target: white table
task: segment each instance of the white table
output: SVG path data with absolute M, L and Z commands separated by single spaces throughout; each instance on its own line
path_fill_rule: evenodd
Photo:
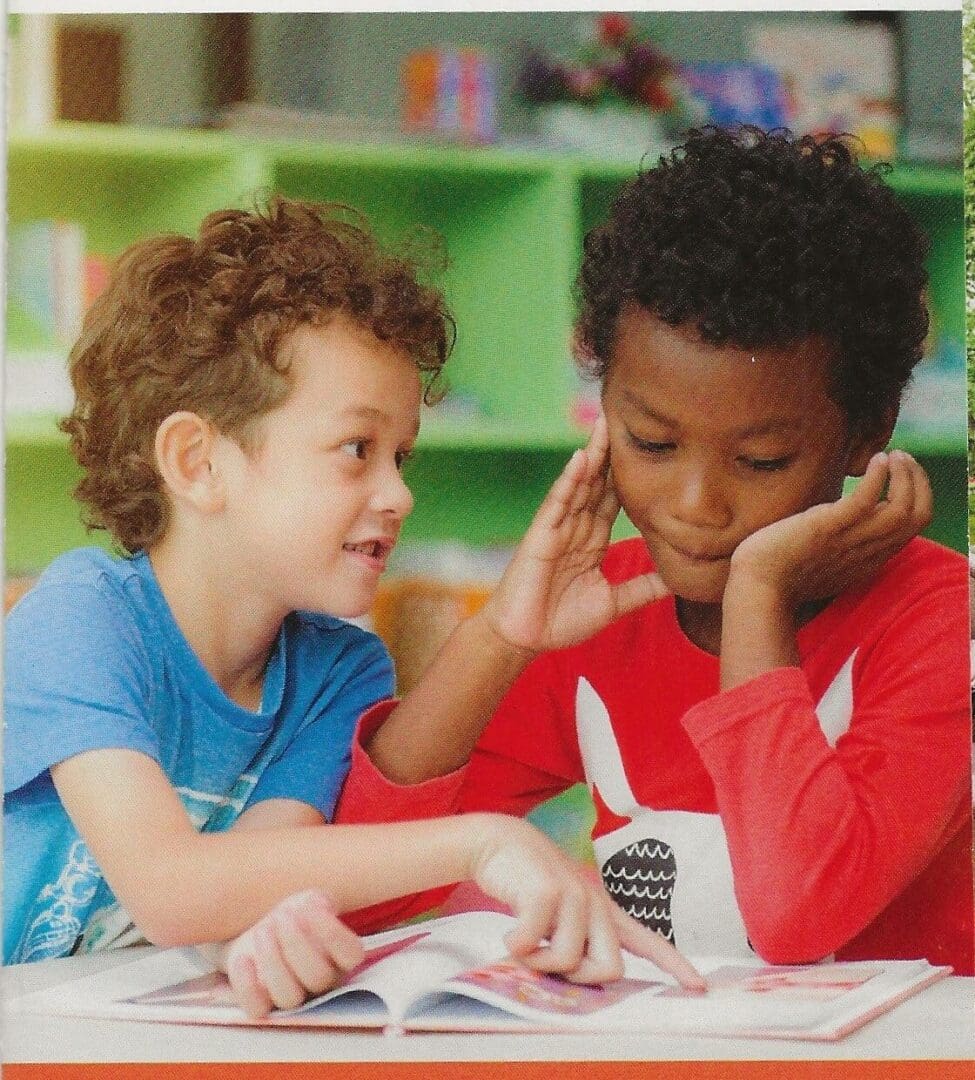
M 793 1060 L 798 1059 L 975 1060 L 975 978 L 943 979 L 836 1044 L 770 1040 L 624 1035 L 561 1034 L 551 1035 L 411 1034 L 399 1037 L 321 1030 L 229 1028 L 120 1021 L 87 1020 L 26 1014 L 17 1009 L 17 996 L 124 963 L 144 950 L 130 949 L 3 968 L 3 1023 L 2 1054 L 4 1062 L 231 1062 L 510 1061 Z

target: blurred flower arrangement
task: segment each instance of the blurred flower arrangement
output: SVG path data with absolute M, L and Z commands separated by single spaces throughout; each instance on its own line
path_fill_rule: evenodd
M 554 59 L 539 50 L 529 50 L 517 81 L 518 91 L 526 100 L 534 104 L 572 103 L 590 106 L 613 105 L 638 106 L 656 113 L 670 112 L 681 103 L 682 92 L 676 65 L 650 41 L 638 34 L 630 18 L 621 13 L 607 12 L 598 15 L 590 24 L 578 57 L 572 61 Z

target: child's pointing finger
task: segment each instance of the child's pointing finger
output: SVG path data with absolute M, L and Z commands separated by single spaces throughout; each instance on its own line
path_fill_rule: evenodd
M 680 952 L 660 935 L 643 926 L 613 904 L 613 918 L 622 946 L 631 952 L 650 960 L 663 970 L 670 973 L 684 988 L 703 991 L 707 989 L 706 981 Z

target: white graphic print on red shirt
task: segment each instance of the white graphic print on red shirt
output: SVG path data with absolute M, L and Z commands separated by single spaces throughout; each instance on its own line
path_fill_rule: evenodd
M 589 791 L 596 787 L 603 803 L 617 817 L 626 819 L 625 825 L 593 838 L 596 861 L 608 892 L 622 909 L 690 954 L 753 955 L 734 893 L 732 869 L 724 827 L 718 814 L 681 811 L 660 811 L 639 805 L 628 782 L 607 708 L 588 680 L 579 678 L 576 695 L 576 728 Z M 819 723 L 830 746 L 848 728 L 852 714 L 852 655 L 823 695 L 816 708 Z

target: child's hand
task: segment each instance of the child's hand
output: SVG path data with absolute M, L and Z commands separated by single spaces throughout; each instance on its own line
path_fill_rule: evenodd
M 887 454 L 875 454 L 856 490 L 835 502 L 818 505 L 758 530 L 739 545 L 732 558 L 728 589 L 743 582 L 771 589 L 793 609 L 803 602 L 830 598 L 876 574 L 886 561 L 931 522 L 933 500 L 928 478 L 918 463 L 904 451 L 894 450 Z
M 274 1008 L 294 1008 L 311 997 L 333 988 L 363 960 L 363 949 L 358 937 L 337 918 L 327 896 L 320 891 L 307 891 L 290 896 L 278 904 L 253 926 L 227 945 L 219 964 L 225 971 L 238 1002 L 252 1019 L 262 1019 Z
M 620 946 L 649 959 L 690 989 L 705 989 L 704 980 L 678 951 L 663 938 L 626 915 L 605 892 L 600 882 L 587 876 L 583 867 L 569 859 L 556 845 L 526 821 L 501 815 L 470 815 L 477 848 L 471 876 L 484 891 L 509 906 L 520 924 L 505 937 L 512 956 L 536 970 L 560 973 L 576 983 L 601 983 L 620 978 L 624 972 Z
M 520 650 L 539 651 L 568 646 L 587 639 L 618 617 L 668 593 L 657 574 L 642 575 L 618 585 L 611 585 L 602 574 L 601 565 L 620 506 L 612 483 L 608 459 L 608 435 L 604 418 L 600 415 L 586 449 L 575 452 L 545 498 L 494 594 L 481 612 L 495 634 Z

